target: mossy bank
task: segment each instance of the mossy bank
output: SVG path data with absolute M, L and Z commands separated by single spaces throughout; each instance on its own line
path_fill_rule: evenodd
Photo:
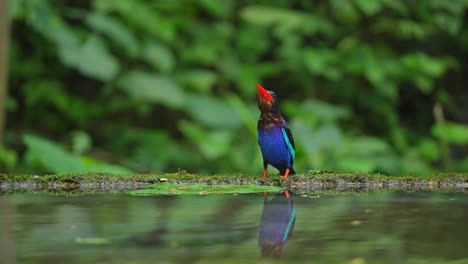
M 46 190 L 57 191 L 91 191 L 96 192 L 137 190 L 152 184 L 163 182 L 179 184 L 206 184 L 210 185 L 223 184 L 229 184 L 240 185 L 251 184 L 273 186 L 279 186 L 299 192 L 307 192 L 316 190 L 357 191 L 396 190 L 429 190 L 462 191 L 468 190 L 468 174 L 452 173 L 427 176 L 390 176 L 379 174 L 356 173 L 321 171 L 314 171 L 290 176 L 287 180 L 274 175 L 264 179 L 257 175 L 253 176 L 240 174 L 226 175 L 215 175 L 211 176 L 191 174 L 185 171 L 180 171 L 176 173 L 125 175 L 98 173 L 40 175 L 0 175 L 0 191 L 5 192 Z

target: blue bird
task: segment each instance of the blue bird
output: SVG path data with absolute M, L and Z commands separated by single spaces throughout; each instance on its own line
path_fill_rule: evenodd
M 263 178 L 267 177 L 267 169 L 268 165 L 271 165 L 279 170 L 282 178 L 286 178 L 291 174 L 296 174 L 293 166 L 295 154 L 295 146 L 292 134 L 280 112 L 275 92 L 265 90 L 259 83 L 257 87 L 259 98 L 258 106 L 261 113 L 257 123 L 258 143 L 262 152 L 264 169 Z
M 264 205 L 258 232 L 258 243 L 261 250 L 262 257 L 280 257 L 281 253 L 287 242 L 291 237 L 295 226 L 296 214 L 296 209 L 294 204 L 293 195 L 288 191 L 287 191 L 276 194 L 269 202 L 266 194 L 264 194 Z

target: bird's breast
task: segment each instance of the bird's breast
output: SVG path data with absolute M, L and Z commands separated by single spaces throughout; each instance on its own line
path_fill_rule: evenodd
M 258 143 L 260 147 L 264 160 L 274 166 L 283 166 L 288 164 L 291 158 L 287 145 L 286 145 L 281 127 L 274 126 L 270 126 L 265 129 L 258 129 Z

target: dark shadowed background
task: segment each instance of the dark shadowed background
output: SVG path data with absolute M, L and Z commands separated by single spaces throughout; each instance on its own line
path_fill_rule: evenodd
M 6 13 L 2 11 L 0 47 L 9 49 L 9 66 L 0 63 L 0 77 L 8 71 L 8 96 L 0 99 L 0 134 L 4 143 L 0 150 L 0 168 L 2 172 L 43 173 L 94 171 L 126 173 L 137 172 L 171 172 L 179 169 L 206 174 L 239 172 L 261 174 L 262 168 L 261 156 L 256 140 L 256 121 L 258 117 L 256 83 L 278 93 L 283 113 L 294 134 L 297 150 L 295 170 L 323 169 L 376 172 L 398 175 L 434 173 L 441 171 L 468 171 L 468 90 L 466 86 L 468 48 L 467 1 L 349 0 L 314 1 L 306 0 L 245 1 L 97 0 L 1 0 L 3 8 L 8 4 L 11 22 L 9 46 Z M 5 78 L 0 78 L 0 95 L 6 91 Z M 3 112 L 7 123 L 1 128 Z

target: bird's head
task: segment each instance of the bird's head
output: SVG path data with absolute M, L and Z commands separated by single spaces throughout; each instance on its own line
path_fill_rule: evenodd
M 259 84 L 257 84 L 257 90 L 259 95 L 259 99 L 258 106 L 261 112 L 264 113 L 270 112 L 277 109 L 277 98 L 275 93 L 271 91 L 269 91 L 265 89 Z

